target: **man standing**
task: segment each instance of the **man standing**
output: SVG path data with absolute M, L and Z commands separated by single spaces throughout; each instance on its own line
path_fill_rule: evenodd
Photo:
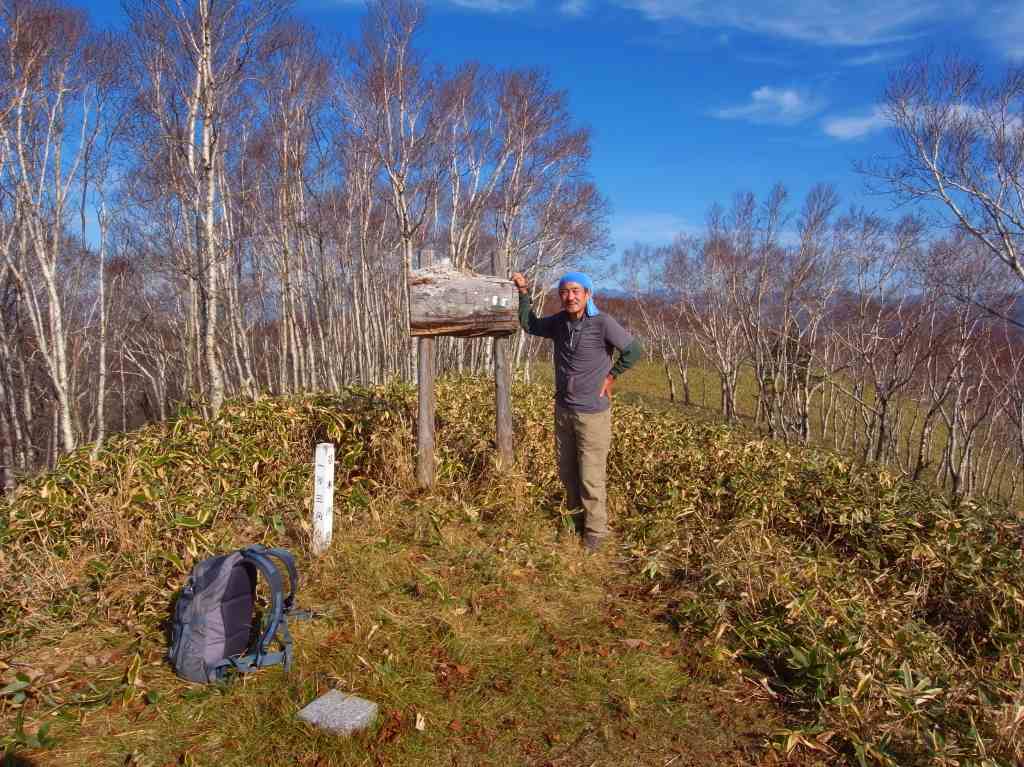
M 592 299 L 593 287 L 591 279 L 582 272 L 569 272 L 560 280 L 558 290 L 563 311 L 540 319 L 533 311 L 525 277 L 517 272 L 511 277 L 519 292 L 519 317 L 521 325 L 529 334 L 552 339 L 554 343 L 555 392 L 555 436 L 560 478 L 565 488 L 567 507 L 573 515 L 573 522 L 587 549 L 597 550 L 608 533 L 606 497 L 606 464 L 611 438 L 610 397 L 615 378 L 634 364 L 642 354 L 641 346 L 611 317 L 598 311 Z M 612 362 L 612 349 L 619 350 L 618 360 Z

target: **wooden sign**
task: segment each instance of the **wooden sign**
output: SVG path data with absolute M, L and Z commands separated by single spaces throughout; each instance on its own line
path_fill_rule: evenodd
M 509 336 L 518 330 L 518 292 L 511 280 L 502 277 L 480 275 L 455 269 L 448 259 L 433 263 L 433 251 L 423 250 L 420 254 L 420 269 L 410 271 L 410 334 L 418 338 L 417 376 L 418 380 L 417 453 L 417 480 L 420 488 L 429 489 L 435 485 L 435 409 L 433 337 L 443 335 L 461 337 L 493 336 L 496 407 L 496 439 L 499 468 L 512 465 L 514 456 L 512 435 L 511 378 L 509 363 Z
M 454 336 L 458 337 L 507 336 L 518 331 L 518 295 L 515 286 L 508 278 L 475 274 L 456 270 L 447 259 L 410 272 L 410 333 L 415 337 Z

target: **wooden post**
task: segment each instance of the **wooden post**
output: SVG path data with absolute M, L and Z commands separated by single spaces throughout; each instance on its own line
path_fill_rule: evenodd
M 512 466 L 514 458 L 511 401 L 511 372 L 509 368 L 509 349 L 510 343 L 508 337 L 495 337 L 493 341 L 493 349 L 495 384 L 496 428 L 497 464 L 499 469 L 506 469 Z M 496 250 L 493 259 L 493 269 L 496 277 L 507 277 L 499 255 Z
M 420 488 L 427 489 L 432 488 L 435 483 L 434 431 L 435 415 L 434 368 L 433 338 L 421 336 L 418 340 L 418 362 L 417 367 L 418 389 L 417 452 L 417 482 Z M 433 251 L 423 249 L 420 254 L 420 269 L 430 265 L 433 259 Z
M 514 459 L 511 396 L 511 373 L 509 363 L 509 339 L 504 337 L 495 337 L 493 342 L 496 414 L 496 440 L 499 468 L 510 468 Z

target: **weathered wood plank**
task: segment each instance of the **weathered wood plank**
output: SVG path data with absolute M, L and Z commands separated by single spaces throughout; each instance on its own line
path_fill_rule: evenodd
M 410 332 L 414 337 L 454 336 L 460 337 L 509 336 L 518 330 L 518 297 L 514 284 L 506 278 L 468 273 L 455 270 L 447 260 L 435 265 L 412 271 L 410 275 Z
M 434 359 L 432 338 L 419 338 L 418 343 L 418 364 L 417 368 L 418 386 L 417 449 L 417 485 L 427 490 L 435 485 L 435 456 L 434 452 L 435 438 L 434 430 L 436 403 L 434 387 Z
M 432 338 L 427 337 L 418 339 L 417 377 L 418 382 L 417 449 L 417 483 L 420 488 L 429 489 L 434 487 L 436 479 L 435 450 L 435 417 L 436 407 L 434 359 L 434 346 Z M 433 250 L 423 250 L 420 254 L 421 271 L 428 272 L 433 266 Z
M 511 468 L 514 458 L 512 410 L 511 405 L 511 389 L 510 342 L 509 338 L 495 337 L 493 343 L 494 372 L 495 380 L 495 409 L 497 464 L 500 471 Z M 492 253 L 492 270 L 498 278 L 508 273 L 508 265 L 500 251 L 496 250 Z M 512 294 L 515 300 L 508 302 L 518 308 L 518 292 L 515 288 Z M 510 279 L 504 284 L 510 284 Z
M 496 419 L 496 441 L 499 468 L 511 468 L 514 459 L 513 428 L 511 401 L 511 371 L 509 353 L 510 340 L 506 338 L 495 338 L 493 342 L 495 385 Z

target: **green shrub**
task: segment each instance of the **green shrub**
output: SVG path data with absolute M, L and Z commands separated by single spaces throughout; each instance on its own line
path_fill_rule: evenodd
M 855 763 L 904 764 L 1020 764 L 1024 758 L 1024 701 L 1021 671 L 1024 630 L 1024 580 L 1021 521 L 1004 508 L 970 503 L 951 508 L 937 491 L 896 478 L 878 467 L 858 467 L 828 452 L 796 449 L 721 427 L 693 425 L 637 407 L 617 408 L 616 443 L 610 463 L 613 483 L 626 488 L 626 513 L 621 523 L 638 575 L 655 579 L 676 625 L 710 637 L 747 663 L 753 676 L 764 679 L 788 707 L 795 727 L 783 747 L 834 748 Z
M 722 426 L 696 425 L 671 412 L 617 404 L 609 471 L 618 531 L 634 577 L 665 606 L 665 618 L 682 631 L 741 661 L 748 674 L 775 694 L 792 722 L 777 744 L 784 751 L 805 748 L 835 754 L 852 764 L 1024 764 L 1024 577 L 1021 521 L 1006 509 L 976 502 L 950 507 L 940 493 L 824 451 L 796 449 Z M 158 624 L 171 596 L 196 558 L 254 540 L 305 546 L 312 489 L 311 460 L 315 442 L 329 440 L 336 444 L 336 513 L 373 520 L 382 494 L 411 496 L 415 390 L 397 385 L 330 396 L 231 403 L 213 424 L 192 415 L 109 440 L 95 462 L 85 449 L 63 459 L 54 472 L 26 483 L 0 506 L 0 651 L 15 651 L 43 629 L 68 631 L 95 620 Z M 439 492 L 459 501 L 475 521 L 521 507 L 556 509 L 560 496 L 552 444 L 550 392 L 517 384 L 514 393 L 519 466 L 515 482 L 493 475 L 493 390 L 490 381 L 452 379 L 438 382 L 437 447 Z

